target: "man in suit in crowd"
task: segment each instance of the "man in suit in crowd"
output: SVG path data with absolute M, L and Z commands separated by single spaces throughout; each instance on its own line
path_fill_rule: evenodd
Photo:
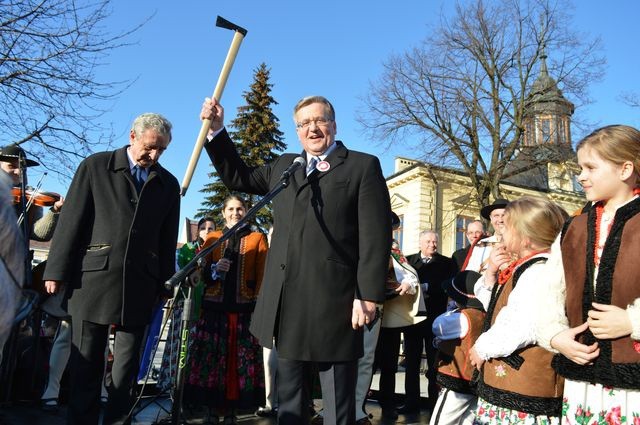
M 390 205 L 388 192 L 378 159 L 370 155 L 350 150 L 335 138 L 337 130 L 334 108 L 328 100 L 319 96 L 303 98 L 294 108 L 294 119 L 308 169 L 293 173 L 287 188 L 273 199 L 274 228 L 263 284 L 253 316 L 251 330 L 263 346 L 271 347 L 274 336 L 278 352 L 278 398 L 279 402 L 278 421 L 280 425 L 309 423 L 309 384 L 313 363 L 317 364 L 323 389 L 328 396 L 323 398 L 323 412 L 326 423 L 353 424 L 355 415 L 356 360 L 363 355 L 362 326 L 373 322 L 377 302 L 384 302 L 385 282 L 391 238 Z M 212 120 L 210 139 L 205 148 L 228 189 L 264 195 L 278 184 L 284 171 L 298 155 L 286 153 L 263 167 L 249 167 L 242 161 L 223 126 L 223 109 L 217 102 L 206 99 L 201 116 Z
M 485 236 L 484 231 L 484 223 L 480 220 L 475 220 L 468 223 L 466 230 L 466 236 L 468 241 L 468 245 L 455 251 L 452 255 L 452 259 L 454 262 L 457 271 L 460 271 L 473 244 L 477 240 Z
M 140 349 L 146 327 L 151 319 L 152 309 L 159 299 L 164 283 L 174 272 L 180 201 L 178 183 L 174 176 L 156 162 L 171 141 L 171 124 L 159 114 L 143 114 L 134 120 L 129 137 L 130 144 L 114 151 L 94 154 L 80 164 L 69 189 L 66 203 L 53 238 L 44 277 L 47 290 L 53 294 L 66 284 L 69 297 L 69 312 L 72 318 L 71 389 L 68 412 L 68 424 L 98 424 L 105 349 L 110 325 L 114 324 L 115 335 L 114 358 L 108 390 L 109 395 L 104 414 L 104 424 L 124 424 L 131 405 L 131 392 L 138 369 Z
M 489 257 L 493 246 L 502 240 L 502 230 L 504 226 L 504 214 L 505 208 L 508 203 L 507 199 L 496 199 L 492 204 L 485 206 L 481 209 L 481 216 L 490 222 L 493 229 L 493 235 L 481 239 L 475 244 L 471 253 L 460 268 L 461 271 L 470 270 L 482 273 L 486 269 Z
M 409 332 L 404 334 L 405 342 L 405 379 L 411 379 L 411 386 L 405 385 L 407 392 L 405 406 L 398 409 L 398 413 L 417 413 L 419 409 L 420 388 L 419 380 L 421 356 L 424 348 L 427 356 L 428 369 L 427 373 L 428 383 L 428 408 L 432 409 L 437 399 L 439 390 L 436 381 L 435 357 L 437 352 L 432 343 L 433 339 L 432 325 L 435 318 L 446 311 L 447 299 L 446 293 L 441 286 L 442 281 L 451 278 L 456 272 L 453 260 L 437 252 L 438 244 L 438 234 L 431 229 L 420 232 L 419 241 L 420 252 L 407 257 L 408 263 L 416 269 L 426 298 L 427 319 L 419 324 L 408 328 Z

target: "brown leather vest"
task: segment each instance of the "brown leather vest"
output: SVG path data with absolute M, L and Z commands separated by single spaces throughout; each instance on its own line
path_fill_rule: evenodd
M 489 402 L 495 405 L 539 415 L 549 415 L 558 416 L 560 412 L 564 383 L 564 379 L 553 370 L 551 363 L 553 357 L 552 353 L 536 345 L 530 345 L 519 350 L 505 358 L 490 359 L 484 363 L 481 382 L 478 388 L 478 395 Z M 493 294 L 491 304 L 488 310 L 487 319 L 493 325 L 497 316 L 502 308 L 507 305 L 508 298 L 515 286 L 520 275 L 529 267 L 541 259 L 535 258 L 526 262 L 517 269 L 512 278 Z
M 636 299 L 640 297 L 640 286 L 637 279 L 640 274 L 638 254 L 640 249 L 640 198 L 618 208 L 602 254 L 596 285 L 594 290 L 594 248 L 596 219 L 595 208 L 573 219 L 564 232 L 561 245 L 566 286 L 566 309 L 570 327 L 575 327 L 585 322 L 592 302 L 614 305 L 624 309 Z M 600 348 L 600 356 L 590 366 L 580 366 L 562 356 L 558 356 L 556 368 L 563 376 L 577 380 L 600 383 L 604 385 L 620 388 L 640 389 L 640 354 L 635 348 L 633 340 L 628 336 L 612 340 L 598 340 L 588 329 L 577 339 L 583 343 L 589 345 L 597 341 Z
M 465 337 L 440 342 L 437 362 L 438 368 L 437 379 L 438 383 L 445 387 L 458 392 L 469 393 L 473 392 L 469 384 L 475 370 L 469 360 L 469 351 L 473 346 L 481 333 L 485 315 L 485 312 L 472 308 L 467 308 L 460 311 L 467 317 L 469 324 L 469 331 Z

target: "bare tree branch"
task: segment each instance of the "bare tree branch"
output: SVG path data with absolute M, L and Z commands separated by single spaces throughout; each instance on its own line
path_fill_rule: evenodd
M 113 101 L 132 82 L 128 81 L 100 81 L 96 76 L 97 70 L 104 65 L 110 53 L 115 49 L 128 45 L 128 38 L 145 23 L 115 34 L 108 31 L 105 21 L 111 14 L 110 0 L 5 0 L 0 3 L 0 125 L 3 129 L 0 138 L 0 144 L 19 143 L 33 156 L 37 156 L 46 168 L 63 176 L 70 176 L 79 158 L 86 157 L 97 144 L 102 148 L 111 138 L 111 130 L 98 122 L 98 118 L 111 107 Z
M 518 151 L 524 131 L 523 120 L 532 85 L 540 73 L 542 51 L 548 55 L 549 72 L 563 88 L 564 93 L 576 104 L 590 103 L 587 91 L 589 84 L 600 79 L 603 71 L 604 59 L 599 55 L 600 41 L 572 31 L 567 11 L 571 5 L 565 0 L 502 0 L 490 2 L 477 0 L 457 6 L 453 18 L 441 17 L 441 25 L 419 46 L 404 54 L 391 57 L 385 62 L 382 76 L 370 86 L 359 121 L 371 137 L 389 144 L 403 143 L 407 138 L 418 136 L 423 142 L 424 161 L 452 166 L 463 170 L 470 176 L 476 200 L 480 205 L 488 203 L 490 196 L 499 197 L 499 183 L 504 176 L 506 167 Z

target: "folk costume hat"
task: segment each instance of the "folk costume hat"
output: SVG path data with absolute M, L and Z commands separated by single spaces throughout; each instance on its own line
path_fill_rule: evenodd
M 500 209 L 504 209 L 510 201 L 500 198 L 498 199 L 497 199 L 491 204 L 482 208 L 480 212 L 482 217 L 488 220 L 490 220 L 490 215 L 493 210 Z
M 442 286 L 448 296 L 461 306 L 464 308 L 473 308 L 481 310 L 485 310 L 482 304 L 474 295 L 474 285 L 481 276 L 479 273 L 472 270 L 467 270 L 458 273 L 451 279 L 446 280 L 442 282 Z
M 0 161 L 9 162 L 17 160 L 21 157 L 25 158 L 26 165 L 27 167 L 40 165 L 39 163 L 33 160 L 26 158 L 26 153 L 19 145 L 15 144 L 11 144 L 0 148 Z

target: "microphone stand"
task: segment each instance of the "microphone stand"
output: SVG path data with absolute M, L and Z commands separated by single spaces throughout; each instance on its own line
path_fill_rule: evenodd
M 277 185 L 272 189 L 263 197 L 232 227 L 225 232 L 211 245 L 203 249 L 195 255 L 193 259 L 171 277 L 165 284 L 165 289 L 171 289 L 183 283 L 188 284 L 188 276 L 195 268 L 204 263 L 206 257 L 211 251 L 236 234 L 237 231 L 247 225 L 249 219 L 255 215 L 261 208 L 269 202 L 278 194 L 289 185 L 289 180 L 291 173 L 286 173 L 281 178 Z M 192 292 L 192 288 L 190 284 L 184 302 L 181 321 L 180 340 L 180 352 L 178 358 L 178 366 L 176 369 L 176 380 L 174 390 L 173 403 L 172 407 L 171 424 L 176 425 L 180 425 L 180 418 L 182 411 L 185 367 L 187 363 L 187 352 L 189 341 L 189 331 L 194 320 L 191 316 L 193 307 Z

